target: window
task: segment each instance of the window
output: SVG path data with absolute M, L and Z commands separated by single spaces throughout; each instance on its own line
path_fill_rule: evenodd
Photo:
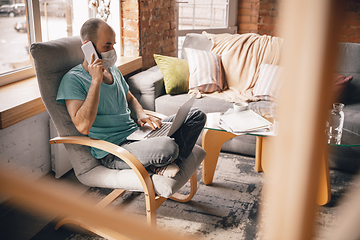
M 202 31 L 206 31 L 212 33 L 236 33 L 237 29 L 236 26 L 237 4 L 237 0 L 185 0 L 182 2 L 178 2 L 177 10 L 178 32 L 177 30 L 178 38 L 178 51 L 179 57 L 181 54 L 181 47 L 187 33 L 201 33 Z
M 0 73 L 0 85 L 2 85 L 15 81 L 30 77 L 35 75 L 29 51 L 29 46 L 34 42 L 47 41 L 69 36 L 79 35 L 80 29 L 82 25 L 87 19 L 96 15 L 96 9 L 89 9 L 87 0 L 10 0 L 9 1 L 0 1 L 0 5 L 3 2 L 8 2 L 0 7 L 0 29 L 2 33 L 0 37 Z M 113 28 L 116 32 L 117 39 L 116 50 L 120 54 L 120 5 L 120 1 L 113 0 L 110 5 L 111 13 L 107 21 Z

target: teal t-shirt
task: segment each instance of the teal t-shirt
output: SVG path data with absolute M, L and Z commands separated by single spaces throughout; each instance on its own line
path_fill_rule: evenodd
M 96 118 L 88 136 L 92 138 L 108 141 L 117 145 L 123 141 L 138 128 L 136 123 L 132 120 L 126 99 L 126 95 L 129 90 L 128 86 L 119 70 L 114 66 L 109 69 L 114 81 L 113 84 L 109 85 L 101 83 L 98 111 Z M 66 73 L 63 78 L 58 89 L 57 100 L 65 105 L 65 100 L 72 99 L 80 100 L 84 101 L 91 84 L 92 79 L 89 73 L 79 64 Z M 105 157 L 108 153 L 96 148 L 91 148 L 91 152 L 94 157 L 98 159 Z

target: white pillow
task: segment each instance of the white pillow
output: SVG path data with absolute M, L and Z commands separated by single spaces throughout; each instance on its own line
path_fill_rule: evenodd
M 221 56 L 211 52 L 189 48 L 185 48 L 186 53 L 188 61 L 190 75 L 189 80 L 189 89 L 196 89 L 202 93 L 209 93 L 217 91 L 222 91 L 225 86 L 224 76 L 221 61 Z
M 281 81 L 280 74 L 281 76 L 282 67 L 276 65 L 266 64 L 261 64 L 260 66 L 260 70 L 259 77 L 254 87 L 253 91 L 253 95 L 263 100 L 265 100 L 274 101 L 277 97 L 281 87 Z

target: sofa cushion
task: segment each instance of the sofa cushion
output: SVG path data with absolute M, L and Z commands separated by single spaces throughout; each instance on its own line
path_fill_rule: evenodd
M 164 85 L 163 76 L 158 66 L 157 65 L 150 68 L 145 71 L 138 73 L 126 78 L 128 84 L 131 92 L 137 99 L 143 108 L 150 110 L 155 111 L 155 98 L 164 94 L 165 94 L 165 90 Z
M 356 43 L 352 43 L 346 42 L 348 43 L 339 43 L 339 54 L 336 73 L 346 76 L 353 76 L 352 80 L 342 93 L 340 101 L 345 103 L 358 102 L 360 101 L 360 63 L 359 65 L 360 57 L 360 44 Z
M 189 99 L 190 95 L 188 94 L 182 94 L 178 95 L 174 95 L 172 96 L 168 95 L 164 95 L 156 98 L 155 103 L 155 111 L 169 116 L 170 115 L 175 114 L 177 110 L 185 101 Z M 222 99 L 212 97 L 204 96 L 194 101 L 193 107 L 200 108 L 203 112 L 207 113 L 214 112 L 224 112 L 233 106 L 233 103 L 228 102 Z
M 259 77 L 254 87 L 253 94 L 255 96 L 261 99 L 262 100 L 274 101 L 277 97 L 280 90 L 281 84 L 281 80 L 280 76 L 282 69 L 280 66 L 269 64 L 261 64 L 260 66 L 260 70 Z
M 202 93 L 211 93 L 217 91 L 222 91 L 224 87 L 224 78 L 223 71 L 221 63 L 221 56 L 211 52 L 207 51 L 193 49 L 189 48 L 185 48 L 187 56 L 190 74 L 189 81 L 189 89 L 196 89 Z
M 187 34 L 182 46 L 182 49 L 189 48 L 207 51 L 210 51 L 212 47 L 213 43 L 213 42 L 204 35 L 203 34 L 189 33 Z M 186 52 L 187 51 L 181 51 L 181 58 L 183 59 L 187 59 Z
M 251 135 L 245 135 L 241 136 L 238 136 L 225 142 L 222 147 L 222 151 L 226 151 L 230 152 L 239 153 L 251 156 L 255 156 L 256 137 Z M 164 95 L 159 97 L 155 99 L 156 111 L 169 116 L 170 115 L 175 114 L 177 109 L 189 98 L 189 94 L 171 95 Z M 227 102 L 225 100 L 207 96 L 203 96 L 202 98 L 195 100 L 193 107 L 200 108 L 203 112 L 207 113 L 214 112 L 224 112 L 228 109 L 233 107 L 233 103 Z M 260 105 L 258 101 L 257 104 L 253 105 L 259 108 L 269 106 L 272 102 L 264 102 Z M 200 135 L 196 143 L 201 146 L 202 135 Z
M 342 94 L 344 90 L 349 84 L 353 78 L 354 77 L 350 76 L 347 77 L 343 75 L 338 74 L 334 74 L 333 91 L 333 100 L 334 102 L 339 100 L 339 98 Z
M 154 54 L 154 58 L 163 75 L 165 88 L 166 93 L 171 95 L 184 93 L 188 92 L 189 78 L 189 71 L 188 62 L 185 60 L 173 57 L 165 56 Z

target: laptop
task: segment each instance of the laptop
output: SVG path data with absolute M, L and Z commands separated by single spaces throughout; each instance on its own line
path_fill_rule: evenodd
M 154 130 L 147 124 L 141 127 L 136 131 L 127 137 L 127 140 L 139 140 L 157 137 L 166 136 L 170 136 L 176 132 L 184 122 L 195 100 L 196 96 L 197 95 L 194 95 L 181 106 L 179 107 L 174 119 L 173 122 L 162 122 L 162 126 L 160 129 L 156 129 Z

